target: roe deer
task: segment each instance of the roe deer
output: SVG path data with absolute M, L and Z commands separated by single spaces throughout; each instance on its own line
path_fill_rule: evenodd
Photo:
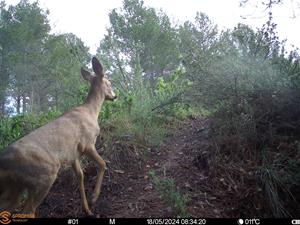
M 104 100 L 114 100 L 116 97 L 112 90 L 110 82 L 104 74 L 102 65 L 94 56 L 92 60 L 92 65 L 95 75 L 81 68 L 81 73 L 84 79 L 89 81 L 91 85 L 88 95 L 83 104 L 72 109 L 53 121 L 37 129 L 8 146 L 0 156 L 0 212 L 4 210 L 10 210 L 16 208 L 20 202 L 21 195 L 23 191 L 27 190 L 28 196 L 23 209 L 24 213 L 31 214 L 34 218 L 36 209 L 42 202 L 49 191 L 57 176 L 59 170 L 62 165 L 71 164 L 79 181 L 79 185 L 80 193 L 84 210 L 88 215 L 92 215 L 85 193 L 84 184 L 84 177 L 79 160 L 82 155 L 86 155 L 97 164 L 99 169 L 97 177 L 94 191 L 92 195 L 92 203 L 95 203 L 99 196 L 103 177 L 106 165 L 104 161 L 97 152 L 95 146 L 96 139 L 100 132 L 97 118 Z

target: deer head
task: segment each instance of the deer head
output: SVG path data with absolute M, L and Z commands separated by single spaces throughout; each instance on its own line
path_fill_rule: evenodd
M 95 74 L 96 75 L 93 75 L 88 71 L 83 68 L 81 68 L 81 73 L 84 79 L 90 82 L 92 87 L 99 89 L 101 94 L 104 98 L 106 100 L 110 100 L 112 101 L 116 99 L 117 97 L 113 91 L 112 88 L 111 83 L 108 79 L 108 77 L 104 74 L 102 65 L 101 64 L 96 57 L 93 57 L 92 62 L 92 67 Z

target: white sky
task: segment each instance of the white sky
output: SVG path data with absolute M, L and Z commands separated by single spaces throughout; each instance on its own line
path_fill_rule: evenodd
M 95 53 L 100 41 L 103 37 L 109 24 L 109 19 L 108 14 L 113 8 L 122 7 L 122 0 L 40 0 L 40 7 L 50 9 L 50 23 L 55 33 L 71 32 L 75 34 L 83 40 L 90 49 L 91 54 Z M 183 22 L 187 20 L 193 20 L 197 11 L 203 12 L 209 16 L 209 18 L 221 28 L 233 28 L 239 22 L 245 23 L 250 25 L 254 28 L 259 27 L 268 19 L 264 16 L 263 9 L 257 9 L 249 5 L 244 9 L 239 7 L 239 0 L 144 0 L 146 6 L 162 9 L 170 17 L 172 22 Z M 300 32 L 300 5 L 299 0 L 284 0 L 285 4 L 274 7 L 274 18 L 278 25 L 279 34 L 281 39 L 287 39 L 289 44 L 293 44 L 300 48 L 300 40 L 298 32 Z M 6 0 L 6 4 L 17 4 L 20 0 Z M 241 16 L 250 15 L 246 20 L 241 18 Z M 248 0 L 255 3 L 260 0 Z M 295 13 L 296 18 L 292 18 Z

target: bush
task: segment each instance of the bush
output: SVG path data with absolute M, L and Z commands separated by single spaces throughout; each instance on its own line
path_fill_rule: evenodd
M 244 103 L 239 105 L 239 112 L 235 111 L 231 101 L 221 105 L 211 118 L 216 127 L 214 134 L 218 143 L 221 148 L 219 154 L 228 156 L 233 162 L 244 163 L 243 169 L 249 172 L 256 174 L 257 183 L 261 186 L 265 193 L 264 197 L 268 203 L 268 207 L 272 212 L 273 216 L 280 217 L 290 215 L 288 211 L 289 204 L 299 197 L 292 195 L 298 193 L 291 190 L 296 190 L 300 185 L 299 178 L 299 170 L 300 168 L 298 140 L 300 139 L 300 133 L 298 128 L 300 124 L 300 96 L 298 91 L 280 92 L 275 93 L 267 91 L 257 91 L 243 96 Z M 220 155 L 218 164 L 228 163 Z
M 279 217 L 295 214 L 299 208 L 295 207 L 300 198 L 296 190 L 299 189 L 299 172 L 300 167 L 298 142 L 299 138 L 300 112 L 300 100 L 298 80 L 300 76 L 299 57 L 295 52 L 285 53 L 284 44 L 279 42 L 274 36 L 273 30 L 266 30 L 254 31 L 245 25 L 240 24 L 232 31 L 223 32 L 212 50 L 211 46 L 206 46 L 201 54 L 197 48 L 187 49 L 187 57 L 195 57 L 184 62 L 188 72 L 187 76 L 193 81 L 194 87 L 190 94 L 191 102 L 210 111 L 208 115 L 214 126 L 211 133 L 213 140 L 212 149 L 216 150 L 216 159 L 214 163 L 214 174 L 221 177 L 216 178 L 215 182 L 227 176 L 228 181 L 235 181 L 240 194 L 233 192 L 227 196 L 234 196 L 237 205 L 246 200 L 243 204 L 246 206 L 250 196 L 261 196 L 252 200 L 254 205 L 260 205 L 257 210 L 264 215 L 271 215 Z M 263 190 L 262 194 L 255 190 Z M 203 58 L 203 52 L 208 53 Z M 196 60 L 200 63 L 190 63 Z M 235 207 L 228 204 L 228 208 Z M 259 213 L 254 211 L 253 216 Z
M 52 120 L 60 115 L 60 112 L 56 110 L 51 110 L 51 111 L 37 115 L 31 114 L 27 114 L 19 115 L 11 117 L 0 117 L 0 152 L 5 148 L 11 143 L 27 134 L 31 131 L 43 125 Z
M 136 86 L 133 91 L 129 91 L 126 93 L 118 91 L 118 100 L 114 102 L 105 102 L 102 108 L 99 119 L 102 123 L 102 126 L 112 126 L 112 124 L 118 124 L 113 127 L 113 135 L 121 137 L 124 136 L 131 137 L 130 140 L 134 142 L 139 143 L 145 146 L 158 146 L 168 132 L 168 128 L 173 124 L 184 119 L 191 114 L 195 114 L 198 112 L 188 104 L 185 104 L 183 98 L 185 91 L 191 86 L 191 82 L 184 78 L 185 75 L 181 68 L 173 72 L 169 79 L 165 79 L 161 77 L 158 78 L 155 88 L 153 89 L 150 84 L 146 81 Z

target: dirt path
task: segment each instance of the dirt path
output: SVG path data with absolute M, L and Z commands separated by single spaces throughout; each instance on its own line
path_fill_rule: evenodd
M 219 199 L 212 195 L 213 188 L 207 184 L 209 169 L 208 163 L 209 157 L 207 153 L 208 131 L 209 127 L 208 122 L 204 119 L 190 119 L 184 123 L 182 127 L 175 132 L 173 136 L 166 139 L 159 149 L 152 149 L 145 162 L 141 164 L 140 170 L 124 169 L 125 170 L 112 169 L 109 164 L 104 178 L 102 192 L 98 201 L 92 209 L 96 217 L 176 217 L 178 212 L 174 212 L 173 207 L 162 197 L 160 192 L 149 175 L 149 171 L 154 172 L 156 177 L 162 181 L 168 179 L 175 181 L 175 191 L 182 196 L 186 196 L 189 200 L 186 204 L 186 209 L 189 216 L 198 217 L 222 217 L 226 216 L 220 209 L 222 206 Z M 86 215 L 82 211 L 78 187 L 76 179 L 71 171 L 68 170 L 61 173 L 51 190 L 49 194 L 37 212 L 40 217 L 82 217 Z M 94 182 L 95 184 L 96 168 L 92 162 L 85 169 L 85 175 L 86 191 L 88 196 L 92 193 Z M 199 157 L 199 152 L 203 152 L 203 156 Z

